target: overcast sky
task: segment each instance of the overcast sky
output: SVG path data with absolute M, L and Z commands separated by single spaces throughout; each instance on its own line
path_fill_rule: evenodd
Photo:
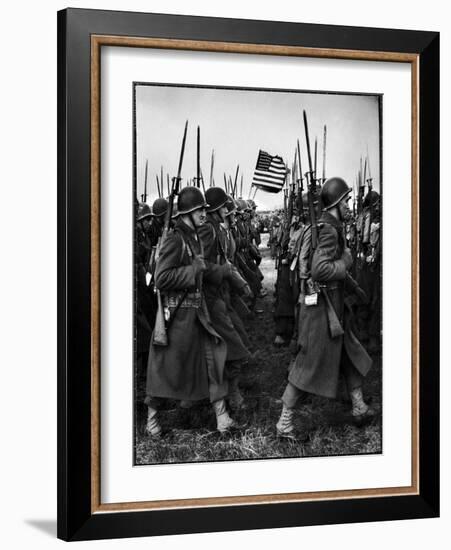
M 145 162 L 148 158 L 148 204 L 152 203 L 157 196 L 155 175 L 159 175 L 162 165 L 166 184 L 166 173 L 176 176 L 185 122 L 189 120 L 182 174 L 183 182 L 196 176 L 196 132 L 199 124 L 201 133 L 201 166 L 206 186 L 209 184 L 211 153 L 215 149 L 214 176 L 216 184 L 222 187 L 224 172 L 234 178 L 237 164 L 244 177 L 243 196 L 247 199 L 259 149 L 264 150 L 273 155 L 280 155 L 291 170 L 297 139 L 300 139 L 302 170 L 306 173 L 308 165 L 302 110 L 307 110 L 312 156 L 314 152 L 314 140 L 318 137 L 318 175 L 322 176 L 322 158 L 323 126 L 327 124 L 326 177 L 341 176 L 352 186 L 359 168 L 360 157 L 369 154 L 371 173 L 374 189 L 380 190 L 380 148 L 378 96 L 345 94 L 246 90 L 143 85 L 136 85 L 137 191 L 140 198 L 144 187 Z M 258 191 L 255 199 L 259 208 L 263 210 L 281 206 L 283 202 L 282 193 L 274 194 Z

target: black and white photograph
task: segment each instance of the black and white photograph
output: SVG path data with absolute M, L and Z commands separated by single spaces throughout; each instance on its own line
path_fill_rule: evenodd
M 133 85 L 135 179 L 135 262 L 134 465 L 369 454 L 382 453 L 382 306 L 381 302 L 382 228 L 382 95 L 173 85 L 140 82 Z

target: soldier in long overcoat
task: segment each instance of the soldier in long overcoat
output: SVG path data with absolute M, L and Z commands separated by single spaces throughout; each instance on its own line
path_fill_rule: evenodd
M 283 407 L 277 427 L 278 435 L 289 437 L 294 437 L 293 409 L 302 391 L 325 397 L 336 398 L 338 389 L 339 375 L 343 374 L 352 403 L 352 414 L 356 423 L 360 425 L 372 417 L 375 413 L 363 400 L 362 386 L 363 378 L 371 368 L 372 361 L 352 330 L 350 313 L 345 298 L 345 283 L 348 269 L 352 266 L 352 256 L 345 244 L 343 232 L 343 222 L 349 211 L 347 204 L 348 196 L 351 190 L 342 178 L 329 178 L 321 189 L 321 200 L 324 210 L 318 222 L 318 242 L 311 259 L 311 278 L 304 302 L 301 306 L 299 324 L 299 338 L 300 348 L 294 364 L 289 373 L 287 386 L 282 397 Z
M 242 367 L 250 359 L 250 354 L 240 335 L 238 330 L 234 323 L 228 286 L 235 283 L 234 274 L 235 268 L 226 256 L 226 236 L 225 231 L 221 225 L 228 211 L 226 205 L 228 198 L 224 190 L 218 187 L 212 187 L 206 190 L 206 199 L 209 204 L 206 223 L 200 228 L 199 233 L 203 243 L 205 252 L 205 259 L 208 269 L 204 279 L 204 283 L 207 305 L 213 326 L 227 344 L 226 374 L 229 382 L 229 393 L 228 400 L 231 407 L 237 409 L 242 405 L 243 399 L 239 390 L 239 378 Z M 242 285 L 247 284 L 241 277 Z
M 217 417 L 217 427 L 219 431 L 226 431 L 235 424 L 226 411 L 224 398 L 228 392 L 228 385 L 224 375 L 225 362 L 227 351 L 225 342 L 212 325 L 208 311 L 203 290 L 202 277 L 207 274 L 208 270 L 201 254 L 201 244 L 197 237 L 197 229 L 205 220 L 205 209 L 207 205 L 201 191 L 194 187 L 186 187 L 181 190 L 178 200 L 178 218 L 173 231 L 169 234 L 162 244 L 157 262 L 155 276 L 155 286 L 160 291 L 166 319 L 167 346 L 157 345 L 154 332 L 150 348 L 147 377 L 147 392 L 148 418 L 146 430 L 149 435 L 157 436 L 162 432 L 157 418 L 156 397 L 170 398 L 186 401 L 192 401 L 209 398 Z

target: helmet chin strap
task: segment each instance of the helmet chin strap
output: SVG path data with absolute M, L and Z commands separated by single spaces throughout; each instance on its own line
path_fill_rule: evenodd
M 188 214 L 190 221 L 192 225 L 193 230 L 195 231 L 197 237 L 197 230 L 192 213 L 193 212 L 189 212 Z

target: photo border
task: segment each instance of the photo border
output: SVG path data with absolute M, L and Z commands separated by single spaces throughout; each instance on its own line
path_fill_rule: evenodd
M 72 540 L 219 531 L 437 516 L 439 512 L 439 428 L 438 289 L 439 113 L 439 33 L 365 28 L 91 10 L 69 9 L 58 13 L 58 531 L 59 538 Z M 100 504 L 100 495 L 100 86 L 100 51 L 102 46 L 159 48 L 166 49 L 402 62 L 412 66 L 412 455 L 412 483 L 410 487 L 179 500 L 131 503 Z
M 164 82 L 132 81 L 133 125 L 133 197 L 137 197 L 137 147 L 138 139 L 136 126 L 137 122 L 136 90 L 137 86 L 146 87 L 160 87 L 207 90 L 248 92 L 282 94 L 303 94 L 318 95 L 368 97 L 377 98 L 377 105 L 379 121 L 378 126 L 379 138 L 378 159 L 381 174 L 380 181 L 380 194 L 383 198 L 382 162 L 383 152 L 383 134 L 382 129 L 383 93 L 320 90 L 262 87 L 202 84 L 195 84 Z M 137 405 L 136 401 L 137 389 L 134 381 L 133 388 L 133 439 L 134 443 L 133 458 L 133 466 L 140 467 L 169 464 L 173 465 L 184 464 L 220 463 L 250 461 L 302 458 L 302 455 L 282 457 L 269 456 L 265 457 L 258 456 L 251 458 L 228 458 L 205 460 L 192 460 L 164 462 L 151 462 L 143 464 L 136 464 L 136 409 Z M 136 377 L 137 362 L 136 341 L 137 321 L 136 317 L 137 307 L 137 269 L 134 265 L 133 288 L 133 331 L 135 338 L 133 353 L 133 376 Z M 358 453 L 326 454 L 307 455 L 308 458 L 363 456 L 370 456 L 382 454 L 382 423 L 380 427 L 381 445 L 381 450 Z M 136 252 L 136 222 L 134 222 L 133 237 L 134 257 Z M 100 352 L 97 360 L 99 365 L 98 375 L 100 378 Z

